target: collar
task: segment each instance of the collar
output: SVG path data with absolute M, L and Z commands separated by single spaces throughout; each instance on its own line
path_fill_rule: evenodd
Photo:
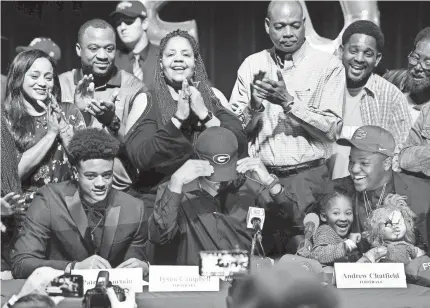
M 148 42 L 148 44 L 142 51 L 138 53 L 140 57 L 140 60 L 145 61 L 147 57 L 152 44 Z M 134 59 L 134 55 L 133 51 L 129 51 L 128 56 L 130 59 L 130 60 Z
M 385 194 L 384 198 L 388 193 L 393 193 L 395 190 L 394 176 L 390 178 L 390 180 L 386 183 L 385 188 Z M 374 190 L 370 190 L 366 192 L 369 194 L 369 198 L 374 198 L 379 199 L 382 193 L 384 186 L 384 185 Z
M 293 66 L 296 66 L 304 59 L 307 52 L 310 47 L 308 42 L 305 38 L 305 40 L 301 47 L 291 55 L 292 57 Z M 275 47 L 272 47 L 271 52 L 270 52 L 272 57 L 276 64 L 277 62 L 281 63 L 283 67 L 286 59 L 281 59 L 277 53 Z M 274 58 L 277 57 L 278 61 Z
M 115 87 L 121 87 L 121 73 L 119 69 L 115 66 L 114 65 L 111 77 L 107 83 L 107 85 L 109 85 Z M 83 74 L 82 69 L 74 69 L 73 72 L 74 84 L 77 85 L 79 81 L 83 78 Z
M 363 88 L 367 93 L 373 95 L 371 96 L 375 96 L 376 91 L 378 90 L 375 84 L 376 82 L 376 78 L 374 74 L 373 72 L 367 81 Z

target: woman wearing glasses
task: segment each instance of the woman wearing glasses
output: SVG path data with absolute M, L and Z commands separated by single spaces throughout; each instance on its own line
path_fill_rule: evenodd
M 147 103 L 133 106 L 126 129 L 128 131 L 125 143 L 127 152 L 134 166 L 142 172 L 139 181 L 136 185 L 144 193 L 148 192 L 155 193 L 158 185 L 166 180 L 193 155 L 193 146 L 199 134 L 208 127 L 221 126 L 231 130 L 236 136 L 239 142 L 239 156 L 247 153 L 247 142 L 241 123 L 232 113 L 224 108 L 222 103 L 226 104 L 227 100 L 220 91 L 210 86 L 204 65 L 200 55 L 198 45 L 195 39 L 185 31 L 177 30 L 170 33 L 161 40 L 155 73 L 153 86 L 147 95 Z

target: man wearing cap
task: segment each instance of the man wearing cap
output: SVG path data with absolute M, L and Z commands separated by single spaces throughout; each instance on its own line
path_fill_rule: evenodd
M 155 68 L 157 64 L 157 56 L 160 48 L 150 43 L 147 35 L 147 31 L 149 22 L 147 16 L 147 12 L 146 8 L 141 1 L 123 1 L 117 4 L 116 10 L 111 15 L 115 27 L 119 37 L 124 44 L 126 48 L 118 49 L 116 55 L 115 62 L 118 68 L 122 69 L 132 74 L 149 86 L 153 79 Z
M 198 138 L 194 148 L 196 159 L 189 160 L 173 174 L 169 182 L 162 184 L 158 190 L 153 213 L 149 220 L 149 238 L 152 243 L 162 245 L 167 244 L 179 238 L 179 244 L 176 263 L 180 265 L 198 265 L 199 259 L 198 253 L 203 250 L 226 250 L 238 248 L 249 250 L 251 245 L 250 233 L 246 228 L 246 216 L 250 206 L 264 206 L 267 212 L 274 211 L 285 218 L 293 216 L 291 208 L 286 206 L 289 194 L 280 184 L 277 177 L 270 174 L 259 159 L 247 157 L 238 161 L 238 143 L 234 133 L 222 127 L 212 127 L 205 130 Z M 268 190 L 272 199 L 270 203 L 261 204 L 258 199 L 260 192 Z
M 32 40 L 28 46 L 19 46 L 16 48 L 16 52 L 19 53 L 23 51 L 25 51 L 35 49 L 43 51 L 49 55 L 57 65 L 58 63 L 61 58 L 61 51 L 57 44 L 54 42 L 49 38 L 44 37 L 40 37 Z
M 355 131 L 351 139 L 340 139 L 336 142 L 341 145 L 351 147 L 351 151 L 349 159 L 349 168 L 350 176 L 333 181 L 329 180 L 313 189 L 314 194 L 324 192 L 333 187 L 340 187 L 348 191 L 353 198 L 354 206 L 354 220 L 352 232 L 360 233 L 365 231 L 365 224 L 374 209 L 381 206 L 386 195 L 392 193 L 407 196 L 407 204 L 417 215 L 416 225 L 418 230 L 417 239 L 417 245 L 421 245 L 424 250 L 428 250 L 430 237 L 430 199 L 428 195 L 430 188 L 430 180 L 422 179 L 392 170 L 392 162 L 396 144 L 394 138 L 390 132 L 378 126 L 362 126 Z M 364 252 L 369 248 L 363 245 L 359 251 Z
M 145 98 L 141 95 L 146 91 L 145 85 L 134 76 L 116 67 L 114 61 L 116 50 L 115 31 L 109 23 L 100 19 L 94 19 L 87 22 L 80 27 L 78 34 L 78 41 L 76 45 L 76 51 L 81 60 L 81 67 L 64 73 L 59 76 L 62 93 L 62 101 L 74 102 L 83 114 L 88 127 L 103 128 L 122 141 L 125 134 L 125 128 L 132 105 L 142 103 Z M 127 156 L 120 154 L 120 159 L 116 158 L 114 168 L 114 182 L 113 187 L 119 190 L 124 190 L 131 186 L 134 169 L 129 166 Z

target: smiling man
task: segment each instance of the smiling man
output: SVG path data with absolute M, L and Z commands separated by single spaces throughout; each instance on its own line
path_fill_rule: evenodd
M 119 151 L 119 142 L 106 132 L 95 128 L 91 128 L 76 132 L 69 144 L 69 150 L 73 159 L 73 167 L 76 180 L 46 185 L 36 195 L 28 211 L 22 228 L 16 238 L 11 254 L 13 278 L 27 278 L 35 269 L 45 266 L 67 271 L 77 269 L 143 268 L 143 272 L 147 274 L 148 267 L 145 254 L 145 246 L 147 242 L 147 225 L 144 220 L 144 207 L 141 201 L 112 188 L 114 159 Z
M 407 204 L 417 215 L 416 225 L 418 230 L 417 245 L 422 245 L 423 248 L 428 249 L 429 245 L 430 219 L 430 202 L 428 196 L 428 192 L 430 188 L 430 181 L 411 176 L 393 171 L 391 166 L 395 150 L 395 141 L 391 133 L 381 127 L 368 125 L 358 128 L 354 133 L 351 139 L 342 138 L 337 141 L 338 144 L 352 148 L 351 150 L 348 169 L 351 176 L 336 180 L 333 182 L 335 186 L 340 186 L 350 192 L 353 197 L 354 207 L 354 221 L 352 232 L 357 233 L 364 232 L 367 219 L 371 216 L 372 211 L 381 206 L 385 197 L 390 193 L 402 195 L 407 197 Z
M 76 45 L 76 52 L 81 60 L 81 68 L 72 70 L 59 75 L 62 93 L 62 101 L 74 102 L 83 114 L 86 121 L 87 127 L 94 127 L 103 128 L 122 142 L 125 133 L 125 127 L 133 104 L 145 103 L 146 99 L 143 95 L 147 87 L 138 79 L 132 75 L 116 67 L 114 61 L 116 52 L 115 31 L 109 23 L 100 19 L 94 19 L 87 22 L 80 27 L 78 34 L 78 41 Z M 127 189 L 131 184 L 134 170 L 129 166 L 128 160 L 125 156 L 121 155 L 115 159 L 114 174 L 114 188 L 122 190 Z
M 346 100 L 343 115 L 343 125 L 341 137 L 350 138 L 356 129 L 363 125 L 378 125 L 389 131 L 394 137 L 397 145 L 401 145 L 406 139 L 411 128 L 411 121 L 407 101 L 401 91 L 381 77 L 372 72 L 379 63 L 382 57 L 382 50 L 384 46 L 384 36 L 379 27 L 371 21 L 359 20 L 348 26 L 343 34 L 340 49 L 340 53 L 345 70 L 347 83 Z M 349 149 L 334 145 L 334 162 L 333 179 L 340 178 L 348 175 L 348 163 Z

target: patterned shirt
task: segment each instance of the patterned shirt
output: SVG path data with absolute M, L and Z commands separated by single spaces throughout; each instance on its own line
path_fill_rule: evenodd
M 254 77 L 260 70 L 266 72 L 266 77 L 277 81 L 277 73 L 279 69 L 274 49 L 261 51 L 246 58 L 238 70 L 238 76 L 229 102 L 230 106 L 235 103 L 240 106 L 236 112 L 246 126 L 253 116 L 260 116 L 260 128 L 257 139 L 249 144 L 249 153 L 251 157 L 260 157 L 265 165 L 294 165 L 322 158 L 327 158 L 331 155 L 332 143 L 338 138 L 342 124 L 342 111 L 345 98 L 345 74 L 343 65 L 335 56 L 315 49 L 305 42 L 301 48 L 293 54 L 291 62 L 286 60 L 281 71 L 289 93 L 294 97 L 294 103 L 290 112 L 286 115 L 280 106 L 263 101 L 265 109 L 262 113 L 252 112 L 249 108 L 249 103 L 251 99 L 251 87 Z
M 362 95 L 361 100 L 360 111 L 364 126 L 365 125 L 374 125 L 382 127 L 392 133 L 397 145 L 401 145 L 406 140 L 412 125 L 411 117 L 408 108 L 408 104 L 407 100 L 401 91 L 392 84 L 383 78 L 373 73 L 364 87 L 365 90 Z
M 49 183 L 55 183 L 65 181 L 72 179 L 72 173 L 71 166 L 62 144 L 58 139 L 56 139 L 39 165 L 34 170 L 29 177 L 22 181 L 22 187 L 25 194 L 31 199 L 31 197 L 37 189 Z M 60 102 L 59 104 L 62 110 L 63 115 L 73 127 L 75 132 L 86 127 L 84 119 L 81 113 L 73 104 Z M 35 117 L 35 130 L 28 134 L 34 138 L 34 144 L 36 144 L 47 134 L 47 117 L 45 112 L 45 114 Z M 18 151 L 18 161 L 20 161 L 23 153 L 32 147 L 30 146 L 22 151 Z
M 413 126 L 400 154 L 400 167 L 408 171 L 418 173 L 422 173 L 427 176 L 430 176 L 430 102 L 429 104 L 424 105 L 419 116 Z
M 310 258 L 314 259 L 318 261 L 322 264 L 328 265 L 332 265 L 336 262 L 347 262 L 347 252 L 345 244 L 346 239 L 342 239 L 329 225 L 324 224 L 319 226 L 314 236 L 314 245 L 310 254 Z

